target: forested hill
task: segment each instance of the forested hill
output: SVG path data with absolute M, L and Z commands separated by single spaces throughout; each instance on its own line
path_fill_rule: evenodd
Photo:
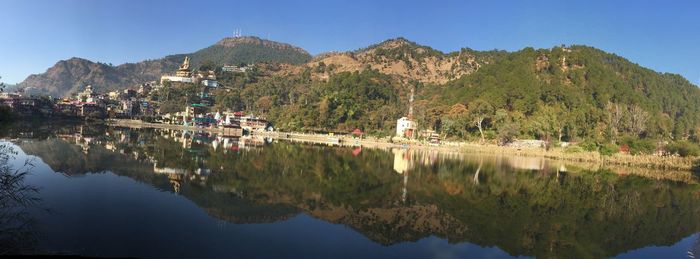
M 533 138 L 572 141 L 592 140 L 601 143 L 611 140 L 618 143 L 627 139 L 697 139 L 700 132 L 700 90 L 681 76 L 656 72 L 633 63 L 619 56 L 588 46 L 556 47 L 549 49 L 526 48 L 516 52 L 464 50 L 446 54 L 400 39 L 388 41 L 371 47 L 350 53 L 333 53 L 317 57 L 308 63 L 288 69 L 288 73 L 277 72 L 237 86 L 239 90 L 223 95 L 219 108 L 236 107 L 267 115 L 282 129 L 297 130 L 348 131 L 356 127 L 379 134 L 392 134 L 396 119 L 407 114 L 408 94 L 411 87 L 416 87 L 415 117 L 422 129 L 434 128 L 449 138 L 480 139 L 479 121 L 486 140 L 505 142 L 515 139 Z M 429 65 L 428 61 L 451 62 L 451 68 L 459 66 L 460 76 L 449 79 L 456 74 Z M 431 80 L 432 75 L 442 76 L 440 80 Z
M 289 44 L 272 41 L 250 36 L 240 37 L 225 38 L 213 45 L 190 54 L 191 62 L 195 67 L 206 60 L 216 65 L 237 65 L 241 63 L 250 64 L 261 62 L 270 62 L 294 64 L 300 64 L 309 61 L 312 57 L 306 50 Z
M 700 121 L 700 90 L 680 75 L 660 73 L 644 68 L 621 57 L 591 47 L 573 46 L 568 48 L 557 47 L 537 50 L 530 48 L 511 53 L 469 75 L 439 87 L 425 89 L 425 97 L 434 101 L 427 108 L 442 116 L 430 117 L 425 120 L 442 122 L 452 134 L 466 134 L 465 129 L 450 126 L 456 122 L 471 119 L 461 111 L 466 110 L 473 117 L 484 109 L 487 127 L 503 137 L 513 128 L 518 130 L 517 135 L 540 137 L 548 135 L 570 139 L 614 139 L 623 136 L 643 137 L 647 136 L 670 138 L 697 138 Z

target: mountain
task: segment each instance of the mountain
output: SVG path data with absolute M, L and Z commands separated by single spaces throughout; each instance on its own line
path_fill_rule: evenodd
M 442 84 L 474 72 L 483 64 L 488 63 L 487 55 L 467 49 L 447 54 L 427 46 L 423 46 L 403 38 L 391 39 L 356 51 L 337 53 L 329 53 L 320 55 L 306 65 L 307 67 L 332 66 L 336 72 L 358 71 L 368 67 L 385 74 L 399 76 L 403 78 L 426 83 Z M 320 78 L 327 79 L 329 75 L 325 75 Z
M 171 73 L 178 68 L 185 55 L 192 59 L 191 64 L 196 68 L 202 61 L 211 61 L 218 65 L 263 62 L 272 62 L 296 64 L 305 62 L 311 59 L 311 55 L 303 49 L 287 44 L 262 39 L 255 37 L 237 37 L 223 39 L 211 46 L 189 54 L 181 54 L 168 56 L 160 59 L 148 60 L 136 63 L 128 63 L 116 66 L 93 62 L 85 59 L 75 58 L 60 61 L 43 73 L 31 75 L 17 86 L 24 88 L 29 88 L 31 92 L 55 96 L 66 96 L 81 90 L 88 84 L 92 84 L 100 92 L 123 89 L 147 82 L 158 80 L 164 73 Z
M 250 64 L 260 62 L 267 62 L 297 64 L 305 63 L 313 57 L 305 50 L 289 44 L 272 41 L 250 36 L 245 37 L 232 37 L 223 39 L 211 46 L 197 51 L 189 55 L 191 59 L 191 63 L 195 66 L 204 61 L 210 61 L 218 65 L 236 65 L 242 63 Z
M 71 59 L 59 61 L 52 67 L 42 74 L 31 75 L 18 85 L 28 91 L 39 94 L 43 94 L 60 97 L 75 93 L 83 89 L 84 86 L 90 84 L 95 86 L 98 91 L 103 92 L 122 89 L 142 83 L 159 79 L 162 73 L 177 69 L 179 64 L 174 58 L 167 58 L 145 61 L 137 63 L 129 63 L 116 66 L 112 66 L 102 63 L 96 63 L 85 59 L 77 58 L 71 58 Z

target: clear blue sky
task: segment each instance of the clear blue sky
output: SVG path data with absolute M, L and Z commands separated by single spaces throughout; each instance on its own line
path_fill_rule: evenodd
M 254 35 L 299 46 L 314 54 L 336 50 L 354 50 L 390 38 L 401 36 L 446 52 L 468 47 L 478 50 L 503 49 L 511 51 L 525 47 L 546 48 L 561 44 L 586 44 L 623 56 L 634 62 L 658 71 L 678 73 L 698 85 L 700 78 L 700 1 L 526 1 L 522 0 L 458 1 L 334 1 L 330 0 L 268 1 L 141 1 L 131 0 L 109 1 L 100 0 L 68 1 L 3 0 L 0 5 L 0 75 L 5 82 L 14 83 L 22 81 L 29 74 L 43 72 L 58 60 L 79 57 L 101 62 L 117 64 L 157 58 L 170 54 L 191 52 L 210 45 L 240 28 L 244 35 Z

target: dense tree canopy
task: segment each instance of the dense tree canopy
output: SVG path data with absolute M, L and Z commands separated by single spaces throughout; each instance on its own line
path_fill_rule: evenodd
M 423 93 L 423 99 L 438 100 L 430 105 L 441 108 L 440 114 L 450 114 L 449 107 L 455 104 L 469 105 L 474 102 L 486 102 L 501 112 L 501 117 L 512 117 L 507 127 L 510 131 L 517 127 L 518 135 L 525 138 L 541 138 L 551 136 L 561 140 L 617 140 L 623 136 L 662 139 L 698 139 L 700 92 L 697 87 L 678 75 L 660 73 L 641 67 L 615 55 L 585 46 L 573 46 L 569 48 L 557 47 L 550 50 L 528 48 L 499 57 L 494 63 L 482 67 L 476 72 L 444 85 L 427 88 Z M 497 132 L 503 130 L 493 116 L 485 118 L 487 130 Z

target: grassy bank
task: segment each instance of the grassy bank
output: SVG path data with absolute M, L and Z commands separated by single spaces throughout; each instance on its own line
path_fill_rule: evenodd
M 516 148 L 491 145 L 483 145 L 472 143 L 460 145 L 463 151 L 473 153 L 504 154 L 509 155 L 545 157 L 550 159 L 580 162 L 593 163 L 603 166 L 607 165 L 628 166 L 659 169 L 683 170 L 690 171 L 695 169 L 695 165 L 698 160 L 697 157 L 664 156 L 648 155 L 632 155 L 619 153 L 608 156 L 602 155 L 597 152 L 584 151 L 574 152 L 569 152 L 564 148 L 553 148 L 547 151 L 541 148 Z

